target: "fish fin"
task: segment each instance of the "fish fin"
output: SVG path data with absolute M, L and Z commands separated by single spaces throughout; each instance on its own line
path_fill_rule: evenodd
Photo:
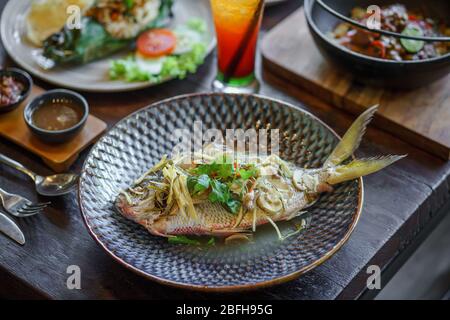
M 374 105 L 359 116 L 347 131 L 340 142 L 332 152 L 326 161 L 324 167 L 329 167 L 338 165 L 350 157 L 359 146 L 362 138 L 366 130 L 368 124 L 377 110 L 378 105 Z
M 330 169 L 329 175 L 326 180 L 326 183 L 332 185 L 351 180 L 376 172 L 407 156 L 405 155 L 390 155 L 386 156 L 376 157 L 364 159 L 357 159 L 347 164 L 338 166 L 331 170 Z

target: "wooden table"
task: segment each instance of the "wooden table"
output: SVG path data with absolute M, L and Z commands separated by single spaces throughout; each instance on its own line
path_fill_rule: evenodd
M 141 278 L 118 264 L 104 252 L 89 235 L 82 221 L 75 192 L 54 201 L 53 206 L 44 214 L 28 219 L 18 221 L 27 238 L 27 243 L 23 248 L 0 234 L 0 297 L 10 298 L 99 299 L 159 299 L 174 298 L 215 299 L 219 298 L 306 299 L 334 299 L 374 297 L 376 291 L 366 290 L 367 266 L 374 264 L 379 265 L 383 271 L 382 284 L 386 283 L 418 245 L 450 209 L 450 164 L 415 148 L 384 132 L 370 127 L 357 156 L 380 154 L 409 154 L 406 159 L 391 167 L 365 179 L 365 203 L 361 219 L 349 241 L 340 251 L 324 264 L 296 280 L 282 285 L 248 294 L 207 294 L 187 291 L 166 287 Z M 145 90 L 123 94 L 85 94 L 91 106 L 92 113 L 107 122 L 109 127 L 128 114 L 155 101 L 179 94 L 209 90 L 215 68 L 215 58 L 212 54 L 196 75 L 189 76 L 186 81 L 174 81 Z M 287 86 L 270 75 L 264 75 L 261 94 L 300 105 L 325 121 L 342 135 L 352 121 L 352 116 L 341 112 L 300 90 Z M 36 199 L 31 183 L 27 178 L 0 164 L 0 186 Z M 5 140 L 0 140 L 0 152 L 20 161 L 40 174 L 50 174 L 50 170 L 37 158 Z M 265 32 L 299 6 L 299 0 L 291 0 L 283 5 L 267 8 L 263 26 Z M 82 290 L 68 290 L 66 286 L 66 270 L 69 265 L 79 265 L 82 272 Z M 87 153 L 86 151 L 71 169 L 75 172 L 79 172 Z M 12 64 L 1 48 L 0 59 L 2 65 Z M 41 81 L 36 81 L 41 86 L 52 88 Z M 0 0 L 0 7 L 5 6 L 6 0 Z

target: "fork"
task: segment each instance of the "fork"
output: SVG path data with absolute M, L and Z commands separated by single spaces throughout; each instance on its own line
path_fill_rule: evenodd
M 4 190 L 0 188 L 0 199 L 2 203 L 5 210 L 12 215 L 21 218 L 29 217 L 37 214 L 41 212 L 46 207 L 50 204 L 50 202 L 40 203 L 34 203 L 27 199 L 21 196 L 9 193 Z

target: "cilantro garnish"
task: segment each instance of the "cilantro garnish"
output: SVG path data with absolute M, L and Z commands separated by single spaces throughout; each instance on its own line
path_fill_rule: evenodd
M 134 4 L 134 0 L 124 0 L 124 2 L 128 9 L 132 9 Z
M 228 209 L 230 211 L 234 214 L 237 214 L 239 211 L 241 207 L 242 203 L 241 201 L 233 198 L 230 198 L 226 203 L 225 205 Z
M 168 242 L 174 244 L 182 244 L 199 246 L 201 243 L 197 240 L 189 239 L 188 237 L 184 236 L 172 236 L 168 238 Z
M 194 195 L 202 192 L 208 189 L 210 185 L 211 180 L 208 175 L 204 174 L 203 174 L 199 176 L 189 176 L 187 179 L 187 185 L 192 195 Z
M 205 174 L 211 177 L 214 177 L 220 179 L 226 179 L 232 176 L 234 172 L 234 169 L 232 164 L 228 163 L 218 163 L 212 162 L 214 163 L 201 165 L 200 166 L 193 170 L 193 173 L 200 175 Z
M 218 180 L 212 180 L 211 183 L 211 192 L 208 198 L 212 203 L 216 202 L 225 203 L 229 198 L 229 187 L 225 184 L 221 182 Z
M 247 180 L 257 176 L 257 170 L 253 165 L 249 165 L 239 168 L 236 162 L 232 163 L 229 159 L 223 159 L 220 163 L 215 161 L 209 164 L 203 164 L 194 169 L 190 172 L 192 175 L 188 177 L 187 182 L 189 191 L 193 196 L 207 190 L 209 191 L 208 200 L 214 203 L 220 203 L 232 213 L 237 214 L 241 208 L 242 200 L 237 198 L 242 196 L 242 192 L 238 195 L 232 193 L 230 187 L 235 183 L 240 186 L 244 187 Z
M 171 236 L 168 238 L 168 242 L 174 244 L 180 244 L 196 246 L 201 246 L 202 244 L 203 243 L 198 240 L 192 239 L 187 237 L 183 235 L 178 235 L 180 236 Z M 212 237 L 206 242 L 206 246 L 214 246 L 215 244 L 215 239 L 216 238 Z M 203 244 L 205 245 L 204 241 Z
M 215 238 L 213 237 L 211 237 L 209 241 L 207 243 L 208 246 L 214 246 L 215 244 Z
M 257 175 L 257 171 L 255 167 L 254 169 L 254 166 L 252 166 L 248 169 L 239 169 L 238 171 L 241 178 L 241 179 L 246 180 L 251 179 L 249 178 L 254 177 Z

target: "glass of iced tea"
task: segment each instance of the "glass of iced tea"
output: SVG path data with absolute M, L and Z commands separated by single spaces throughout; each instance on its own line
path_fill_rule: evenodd
M 255 58 L 258 36 L 261 24 L 263 14 L 264 0 L 211 0 L 211 3 L 217 38 L 218 72 L 213 85 L 213 91 L 232 93 L 254 93 L 259 91 L 259 83 L 255 75 Z

